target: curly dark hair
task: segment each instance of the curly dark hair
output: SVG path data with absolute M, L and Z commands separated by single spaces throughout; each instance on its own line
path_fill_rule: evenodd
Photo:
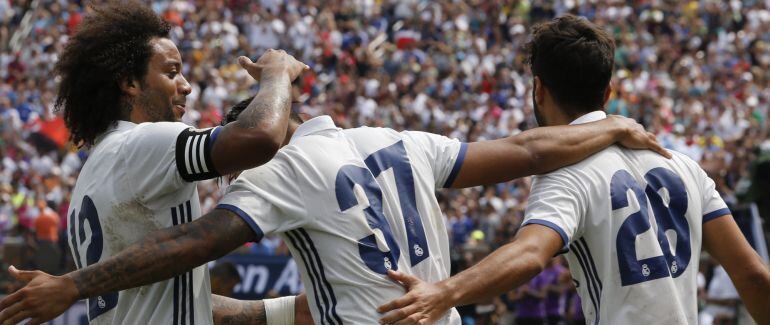
M 614 65 L 615 44 L 611 36 L 600 27 L 583 18 L 567 14 L 533 27 L 531 41 L 525 45 L 525 51 L 528 55 L 525 62 L 530 65 L 533 76 L 538 76 L 551 93 L 556 101 L 574 113 L 583 113 L 602 108 L 604 103 L 604 93 L 610 82 Z
M 120 119 L 122 109 L 129 104 L 124 97 L 119 84 L 127 78 L 142 82 L 147 72 L 152 50 L 149 43 L 150 39 L 168 37 L 170 26 L 144 4 L 132 1 L 116 1 L 100 6 L 92 6 L 93 12 L 85 17 L 75 33 L 68 42 L 55 68 L 55 73 L 61 78 L 55 105 L 57 110 L 62 110 L 65 122 L 71 133 L 70 139 L 79 146 L 92 146 L 97 137 Z

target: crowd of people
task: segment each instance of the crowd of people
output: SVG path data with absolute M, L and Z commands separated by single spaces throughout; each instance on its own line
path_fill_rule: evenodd
M 740 205 L 750 191 L 753 167 L 763 151 L 770 151 L 770 87 L 770 1 L 571 1 L 508 0 L 504 1 L 345 0 L 339 1 L 260 0 L 180 1 L 151 1 L 152 8 L 172 24 L 171 37 L 183 55 L 183 72 L 192 86 L 182 121 L 201 128 L 218 125 L 230 106 L 254 94 L 258 86 L 235 60 L 240 54 L 256 58 L 266 49 L 280 47 L 312 67 L 295 84 L 295 109 L 312 116 L 331 115 L 339 127 L 374 126 L 435 132 L 465 141 L 495 139 L 536 127 L 532 106 L 530 76 L 523 59 L 523 47 L 532 24 L 567 13 L 583 16 L 610 31 L 616 42 L 615 70 L 607 112 L 635 118 L 656 134 L 667 148 L 680 151 L 702 164 L 729 205 Z M 91 9 L 81 2 L 57 0 L 21 1 L 0 0 L 0 237 L 2 264 L 61 273 L 73 268 L 65 233 L 69 195 L 88 152 L 67 141 L 67 131 L 54 107 L 57 87 L 52 68 L 69 36 Z M 530 186 L 528 177 L 504 184 L 437 193 L 448 221 L 453 253 L 453 271 L 461 270 L 513 238 L 522 220 Z M 555 258 L 552 267 L 527 285 L 487 304 L 462 308 L 469 319 L 502 321 L 517 317 L 518 323 L 539 322 L 551 316 L 581 318 L 564 261 Z M 224 185 L 222 181 L 208 181 L 198 185 L 203 212 L 214 208 Z M 254 254 L 289 254 L 279 238 L 265 238 L 262 242 L 241 248 L 239 252 Z M 12 291 L 19 285 L 0 272 L 0 292 Z M 703 270 L 709 280 L 714 273 L 709 266 Z

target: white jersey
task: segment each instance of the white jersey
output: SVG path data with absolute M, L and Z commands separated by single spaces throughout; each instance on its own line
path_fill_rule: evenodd
M 670 160 L 650 151 L 631 150 L 612 146 L 579 163 L 536 178 L 533 182 L 524 224 L 540 224 L 558 231 L 564 241 L 571 273 L 583 303 L 583 310 L 587 323 L 602 324 L 697 324 L 697 277 L 702 241 L 702 226 L 705 222 L 730 213 L 717 191 L 713 182 L 697 164 L 685 155 L 675 152 Z M 604 118 L 603 112 L 594 112 L 578 120 L 588 121 Z
M 112 256 L 155 230 L 189 222 L 200 217 L 201 212 L 195 180 L 213 177 L 217 174 L 212 170 L 209 150 L 217 129 L 195 130 L 182 123 L 165 122 L 137 124 L 121 121 L 98 138 L 80 174 L 74 189 L 68 215 L 68 240 L 77 268 L 82 268 Z M 208 270 L 202 266 L 175 278 L 145 286 L 94 297 L 88 300 L 88 316 L 91 324 L 212 324 Z
M 375 308 L 404 294 L 405 290 L 386 276 L 387 269 L 395 269 L 434 283 L 450 276 L 449 245 L 445 222 L 435 195 L 436 189 L 449 186 L 458 172 L 464 157 L 466 145 L 450 138 L 422 132 L 397 132 L 391 129 L 364 127 L 346 130 L 338 129 L 327 115 L 307 121 L 298 128 L 289 143 L 267 164 L 244 172 L 228 189 L 218 208 L 228 209 L 239 215 L 252 227 L 258 239 L 267 234 L 280 234 L 289 247 L 292 255 L 299 266 L 315 324 L 376 324 L 381 316 Z M 439 323 L 444 324 L 460 324 L 459 314 L 453 308 Z

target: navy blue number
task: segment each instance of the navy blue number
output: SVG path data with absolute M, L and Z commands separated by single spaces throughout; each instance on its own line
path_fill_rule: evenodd
M 639 210 L 628 216 L 621 225 L 616 238 L 617 254 L 622 286 L 632 285 L 652 280 L 670 276 L 678 277 L 687 267 L 691 254 L 689 238 L 689 224 L 684 216 L 687 206 L 687 197 L 682 180 L 675 173 L 663 168 L 655 168 L 645 175 L 648 185 L 644 192 L 634 178 L 626 170 L 620 170 L 613 175 L 610 186 L 612 208 L 613 212 L 630 206 L 627 195 L 628 189 L 632 190 L 633 194 L 637 201 Z M 639 260 L 636 255 L 636 239 L 638 235 L 648 231 L 651 227 L 648 211 L 648 198 L 651 203 L 658 229 L 657 236 L 663 255 Z M 675 253 L 671 252 L 666 230 L 673 230 L 676 234 L 676 240 Z M 659 193 L 663 188 L 668 194 L 669 199 L 667 205 Z
M 378 230 L 383 236 L 389 250 L 384 252 L 377 245 L 375 234 L 364 237 L 358 241 L 359 253 L 363 261 L 372 271 L 382 274 L 386 274 L 388 269 L 397 270 L 400 256 L 400 248 L 394 238 L 392 230 L 384 215 L 382 200 L 382 191 L 375 178 L 392 167 L 400 203 L 400 207 L 406 228 L 406 234 L 410 255 L 410 265 L 414 266 L 429 256 L 429 251 L 420 214 L 416 206 L 416 197 L 412 169 L 403 142 L 399 141 L 395 144 L 377 151 L 365 159 L 366 168 L 350 165 L 343 166 L 337 174 L 335 187 L 337 200 L 341 211 L 345 211 L 360 204 L 354 193 L 354 187 L 357 183 L 363 190 L 369 202 L 369 206 L 364 209 L 367 222 L 372 229 Z
M 400 207 L 406 228 L 406 232 L 408 245 L 408 250 L 410 254 L 410 266 L 414 266 L 426 259 L 429 255 L 429 250 L 420 214 L 416 206 L 416 198 L 413 173 L 412 174 L 411 164 L 407 155 L 403 142 L 399 142 L 378 151 L 370 155 L 365 161 L 368 168 L 376 179 L 385 170 L 392 168 L 399 198 Z
M 101 226 L 96 208 L 90 197 L 85 196 L 82 202 L 80 211 L 78 215 L 79 245 L 83 245 L 86 241 L 85 222 L 88 219 L 89 228 L 91 233 L 91 239 L 86 251 L 86 266 L 94 264 L 100 260 L 103 249 L 103 239 Z M 118 292 L 112 292 L 98 296 L 89 298 L 89 320 L 92 320 L 98 316 L 112 309 L 117 305 L 118 299 Z M 76 253 L 76 263 L 82 268 L 82 261 L 80 261 L 80 254 Z M 75 248 L 76 252 L 79 250 Z
M 397 270 L 397 265 L 400 255 L 400 250 L 394 239 L 389 225 L 383 214 L 382 193 L 374 178 L 368 169 L 352 165 L 346 165 L 339 170 L 335 182 L 336 196 L 342 212 L 359 205 L 354 190 L 356 184 L 362 187 L 370 205 L 363 210 L 370 228 L 380 230 L 390 250 L 385 252 L 381 251 L 374 234 L 363 238 L 358 241 L 359 253 L 366 265 L 372 270 L 381 274 L 386 274 L 388 269 Z
M 665 257 L 661 256 L 638 260 L 636 256 L 636 236 L 647 231 L 652 227 L 649 221 L 647 198 L 639 185 L 627 171 L 621 170 L 613 175 L 611 182 L 611 198 L 613 211 L 630 206 L 626 192 L 631 189 L 640 207 L 638 211 L 627 217 L 620 227 L 616 240 L 617 253 L 622 287 L 668 276 Z
M 658 227 L 658 238 L 671 275 L 675 278 L 681 275 L 688 265 L 691 255 L 689 222 L 684 218 L 688 205 L 687 195 L 683 182 L 679 176 L 666 168 L 656 168 L 649 171 L 645 176 L 647 183 L 646 192 L 651 204 Z M 669 240 L 666 234 L 667 230 L 672 230 L 676 233 L 675 254 L 671 251 Z M 664 188 L 668 196 L 667 204 L 659 194 Z

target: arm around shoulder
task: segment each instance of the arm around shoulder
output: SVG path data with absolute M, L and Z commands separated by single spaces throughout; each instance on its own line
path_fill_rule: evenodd
M 612 116 L 603 120 L 580 125 L 541 127 L 525 131 L 513 136 L 495 140 L 470 143 L 461 169 L 452 187 L 458 188 L 498 183 L 526 176 L 546 173 L 578 162 L 617 142 L 626 147 L 634 149 L 650 149 L 670 158 L 669 153 L 658 144 L 654 136 L 646 132 L 631 119 Z

